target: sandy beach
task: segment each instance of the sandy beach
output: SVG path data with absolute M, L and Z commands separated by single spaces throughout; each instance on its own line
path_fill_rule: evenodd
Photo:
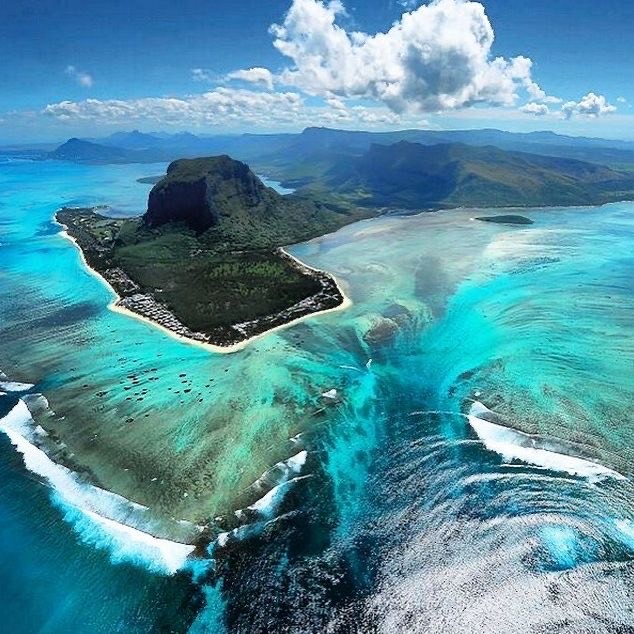
M 79 252 L 81 261 L 85 269 L 107 287 L 114 297 L 112 301 L 108 304 L 108 308 L 112 311 L 140 321 L 161 331 L 165 334 L 181 342 L 204 349 L 210 352 L 221 354 L 232 354 L 244 349 L 253 342 L 266 336 L 271 333 L 282 330 L 314 317 L 345 310 L 352 305 L 352 301 L 345 293 L 340 282 L 331 273 L 309 266 L 291 254 L 284 248 L 280 249 L 284 254 L 300 266 L 315 272 L 328 274 L 334 281 L 343 299 L 338 306 L 318 311 L 293 319 L 286 323 L 278 325 L 234 344 L 226 346 L 221 346 L 199 341 L 179 334 L 148 318 L 124 307 L 119 304 L 122 299 L 108 281 L 97 271 L 89 265 L 81 247 L 75 238 L 69 234 L 65 225 L 56 221 L 64 229 L 57 234 L 74 244 Z

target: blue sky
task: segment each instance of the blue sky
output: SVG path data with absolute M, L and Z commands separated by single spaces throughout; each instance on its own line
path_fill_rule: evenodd
M 437 0 L 425 3 L 406 0 L 315 0 L 169 1 L 21 0 L 3 8 L 0 33 L 0 142 L 55 140 L 72 135 L 97 136 L 121 129 L 190 130 L 198 133 L 292 130 L 311 124 L 353 128 L 437 127 L 442 128 L 496 127 L 514 130 L 552 129 L 564 133 L 634 139 L 634 37 L 634 3 L 623 0 L 523 0 Z

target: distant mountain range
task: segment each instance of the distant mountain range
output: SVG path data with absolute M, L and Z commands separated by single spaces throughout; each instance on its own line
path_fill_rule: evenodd
M 388 146 L 375 144 L 359 157 L 340 159 L 320 178 L 306 189 L 315 191 L 315 198 L 329 191 L 341 195 L 354 204 L 366 207 L 392 207 L 408 209 L 428 209 L 463 206 L 486 207 L 597 204 L 634 197 L 634 172 L 624 172 L 577 160 L 502 150 L 493 146 L 478 147 L 455 143 L 429 146 L 403 141 Z
M 170 161 L 174 159 L 227 154 L 248 164 L 253 169 L 296 189 L 299 195 L 330 206 L 333 210 L 346 211 L 355 207 L 425 209 L 443 206 L 526 206 L 594 204 L 634 197 L 634 143 L 558 135 L 552 132 L 514 133 L 492 130 L 450 131 L 409 130 L 393 132 L 370 132 L 309 128 L 298 134 L 246 135 L 204 137 L 187 133 L 177 134 L 117 133 L 100 140 L 71 139 L 47 155 L 52 159 L 85 162 L 113 163 Z
M 93 162 L 167 162 L 180 158 L 228 154 L 237 159 L 248 162 L 254 168 L 282 180 L 302 181 L 316 177 L 322 162 L 329 166 L 334 156 L 357 156 L 368 150 L 373 144 L 390 145 L 403 141 L 425 145 L 460 143 L 473 146 L 494 146 L 498 149 L 589 161 L 619 169 L 634 169 L 634 142 L 564 136 L 552 132 L 514 133 L 491 129 L 446 131 L 426 130 L 406 130 L 391 132 L 372 132 L 337 130 L 325 128 L 309 128 L 298 134 L 258 134 L 198 136 L 188 133 L 177 134 L 132 132 L 119 132 L 100 139 L 70 139 L 47 155 L 54 159 Z

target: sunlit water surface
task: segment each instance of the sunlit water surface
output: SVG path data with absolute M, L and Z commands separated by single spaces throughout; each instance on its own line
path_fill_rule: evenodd
M 521 211 L 535 221 L 531 226 L 496 225 L 472 220 L 483 211 L 464 210 L 365 221 L 291 250 L 302 260 L 335 273 L 354 303 L 347 311 L 314 318 L 256 341 L 242 352 L 220 356 L 179 342 L 142 323 L 110 311 L 111 292 L 82 266 L 78 252 L 51 219 L 59 206 L 108 204 L 113 215 L 141 213 L 150 187 L 135 180 L 159 172 L 165 165 L 81 166 L 54 162 L 0 161 L 0 367 L 6 374 L 0 407 L 7 435 L 1 436 L 0 535 L 0 607 L 9 631 L 388 632 L 627 632 L 633 629 L 634 509 L 632 474 L 634 375 L 634 205 Z M 88 478 L 58 471 L 16 440 L 23 397 L 67 464 Z M 203 524 L 210 546 L 188 557 L 180 542 L 190 541 Z M 88 480 L 123 498 L 91 489 Z

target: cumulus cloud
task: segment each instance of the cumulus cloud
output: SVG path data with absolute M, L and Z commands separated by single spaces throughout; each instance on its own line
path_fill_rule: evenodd
M 340 0 L 294 0 L 282 24 L 271 26 L 275 47 L 293 63 L 280 74 L 280 82 L 296 87 L 311 95 L 369 98 L 377 99 L 397 113 L 408 111 L 428 112 L 455 109 L 479 103 L 486 103 L 509 106 L 516 102 L 519 87 L 526 89 L 533 99 L 547 97 L 531 76 L 532 60 L 521 56 L 508 59 L 491 55 L 494 33 L 481 3 L 467 0 L 437 0 L 406 13 L 386 32 L 371 34 L 346 31 L 336 20 L 346 10 Z
M 102 125 L 118 125 L 147 122 L 170 126 L 177 126 L 242 128 L 246 125 L 267 129 L 315 125 L 353 125 L 363 123 L 375 125 L 395 124 L 398 120 L 397 115 L 384 107 L 348 106 L 340 99 L 335 98 L 321 106 L 307 106 L 302 96 L 296 92 L 269 92 L 219 87 L 203 94 L 177 98 L 157 97 L 126 100 L 111 100 L 88 99 L 81 101 L 64 101 L 47 105 L 41 113 L 62 122 L 90 122 Z
M 565 118 L 569 119 L 576 115 L 585 116 L 595 118 L 615 112 L 617 109 L 614 105 L 609 104 L 605 96 L 590 92 L 578 101 L 569 101 L 563 104 L 561 108 L 561 112 Z
M 270 70 L 260 67 L 253 67 L 253 68 L 234 71 L 225 76 L 230 80 L 239 80 L 251 83 L 264 85 L 270 90 L 272 90 L 274 78 Z
M 80 86 L 88 88 L 92 87 L 94 81 L 92 76 L 87 72 L 78 70 L 74 65 L 68 65 L 65 70 L 65 74 L 75 80 Z
M 519 108 L 520 111 L 529 114 L 536 116 L 544 116 L 549 114 L 550 110 L 548 106 L 543 103 L 530 102 Z
M 44 114 L 63 120 L 71 119 L 100 121 L 107 124 L 123 121 L 147 120 L 170 124 L 214 125 L 236 121 L 246 122 L 252 117 L 267 115 L 273 118 L 276 112 L 281 112 L 288 116 L 295 114 L 302 108 L 303 100 L 299 94 L 292 92 L 268 93 L 220 87 L 212 91 L 186 97 L 153 97 L 125 100 L 111 99 L 107 100 L 89 99 L 82 101 L 65 101 L 47 105 L 44 109 Z

